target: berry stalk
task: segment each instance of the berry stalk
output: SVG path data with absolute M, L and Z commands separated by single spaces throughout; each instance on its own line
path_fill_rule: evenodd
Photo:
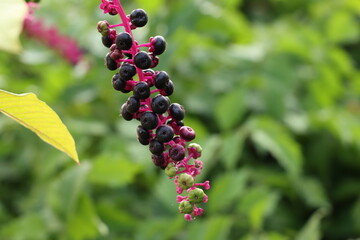
M 161 168 L 170 179 L 174 179 L 177 193 L 182 195 L 185 190 L 186 196 L 178 195 L 176 200 L 179 204 L 179 211 L 184 214 L 186 220 L 190 221 L 196 216 L 202 215 L 204 210 L 196 205 L 205 203 L 209 200 L 203 189 L 207 190 L 211 187 L 208 180 L 203 183 L 196 183 L 194 178 L 202 172 L 203 164 L 199 158 L 202 152 L 200 145 L 190 142 L 195 139 L 197 133 L 190 127 L 184 125 L 185 111 L 184 107 L 177 103 L 171 103 L 169 97 L 174 91 L 174 85 L 168 74 L 164 71 L 152 71 L 160 61 L 159 57 L 166 49 L 166 40 L 161 36 L 151 37 L 148 43 L 139 44 L 134 38 L 132 31 L 147 24 L 148 17 L 144 9 L 136 9 L 126 16 L 119 0 L 103 0 L 99 7 L 106 13 L 120 16 L 121 23 L 111 25 L 106 21 L 98 22 L 97 29 L 101 33 L 103 46 L 110 48 L 105 58 L 105 66 L 112 71 L 119 70 L 112 78 L 113 89 L 126 93 L 133 92 L 121 107 L 120 112 L 122 117 L 128 121 L 135 119 L 140 122 L 137 131 L 138 141 L 143 145 L 148 145 L 152 156 L 152 160 L 155 165 Z M 117 33 L 114 27 L 124 27 L 124 32 Z M 139 50 L 146 47 L 148 51 Z

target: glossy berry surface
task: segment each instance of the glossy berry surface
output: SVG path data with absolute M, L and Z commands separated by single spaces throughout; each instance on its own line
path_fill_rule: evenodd
M 132 65 L 127 63 L 123 63 L 120 67 L 119 73 L 122 79 L 126 80 L 130 80 L 132 78 L 136 75 L 136 70 L 135 66 Z
M 156 131 L 156 139 L 161 142 L 166 142 L 171 141 L 174 135 L 173 129 L 169 126 L 167 125 L 163 125 L 159 127 L 158 127 Z
M 154 83 L 155 87 L 159 89 L 162 89 L 166 88 L 167 83 L 168 85 L 169 80 L 169 76 L 166 71 L 161 71 L 157 73 L 154 78 Z
M 133 92 L 135 97 L 139 99 L 145 99 L 149 97 L 150 95 L 150 89 L 148 85 L 144 82 L 138 82 L 134 87 Z
M 173 94 L 174 90 L 174 86 L 172 81 L 170 79 L 167 84 L 166 84 L 164 89 L 161 92 L 161 94 L 165 96 L 169 96 Z
M 130 34 L 126 32 L 120 32 L 116 37 L 115 41 L 116 47 L 120 50 L 127 50 L 131 48 L 133 42 L 132 38 Z
M 118 73 L 117 73 L 113 76 L 112 81 L 112 85 L 114 89 L 118 91 L 122 91 L 125 90 L 126 85 L 126 81 L 125 81 L 121 78 L 120 77 Z
M 137 67 L 141 69 L 145 69 L 150 68 L 150 67 L 152 64 L 152 60 L 148 53 L 147 53 L 143 51 L 139 51 L 134 57 L 134 63 L 136 66 Z
M 177 103 L 174 103 L 170 105 L 169 109 L 169 113 L 171 117 L 175 120 L 180 121 L 184 119 L 185 115 L 185 110 L 182 105 L 181 105 Z
M 166 49 L 166 43 L 165 39 L 161 36 L 157 36 L 153 38 L 151 42 L 152 43 L 152 47 L 150 49 L 151 52 L 153 52 L 153 54 L 158 55 L 162 54 Z
M 155 139 L 154 139 L 150 141 L 149 148 L 150 152 L 155 155 L 159 155 L 163 153 L 165 149 L 164 144 Z
M 136 9 L 132 11 L 130 15 L 130 20 L 133 25 L 137 27 L 142 27 L 146 25 L 148 21 L 148 17 L 146 12 L 142 9 Z
M 126 103 L 124 103 L 121 108 L 120 112 L 122 117 L 126 120 L 129 121 L 133 119 L 133 115 L 127 111 L 126 107 Z
M 113 41 L 110 36 L 111 35 L 105 35 L 107 36 L 102 36 L 101 40 L 102 40 L 103 45 L 108 48 L 110 48 L 113 43 Z
M 105 64 L 108 69 L 112 71 L 116 70 L 118 68 L 118 64 L 110 57 L 110 53 L 108 53 L 105 57 Z
M 181 145 L 179 144 L 175 144 L 177 145 L 173 145 L 169 150 L 169 155 L 171 159 L 175 161 L 179 161 L 183 159 L 185 156 L 186 152 L 185 148 Z
M 181 138 L 182 138 L 186 141 L 192 141 L 196 136 L 195 132 L 192 128 L 187 126 L 182 126 L 184 127 L 181 127 L 179 131 L 180 133 Z
M 144 112 L 140 118 L 141 126 L 146 129 L 150 130 L 156 128 L 158 124 L 158 119 L 155 113 L 151 112 Z
M 139 110 L 140 104 L 140 103 L 139 99 L 134 96 L 130 96 L 127 101 L 126 104 L 126 110 L 130 113 L 135 113 Z
M 166 112 L 170 104 L 170 100 L 166 97 L 165 97 L 160 94 L 159 94 L 152 99 L 151 104 L 152 111 L 156 113 L 161 114 Z

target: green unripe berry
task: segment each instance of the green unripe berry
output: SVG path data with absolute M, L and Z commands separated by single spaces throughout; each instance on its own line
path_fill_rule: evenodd
M 194 178 L 190 175 L 186 173 L 184 173 L 180 175 L 178 179 L 178 184 L 180 188 L 181 186 L 181 188 L 186 190 L 187 189 L 193 186 L 194 184 Z
M 180 201 L 179 208 L 180 213 L 189 214 L 193 212 L 194 208 L 194 206 L 188 201 L 182 201 L 181 203 Z
M 205 194 L 203 190 L 199 188 L 194 188 L 196 189 L 191 190 L 188 195 L 190 202 L 195 203 L 195 204 L 202 203 L 204 200 Z
M 203 152 L 202 151 L 202 147 L 198 144 L 196 143 L 193 143 L 189 144 L 189 147 L 192 148 L 196 148 L 196 151 L 199 153 Z
M 176 174 L 176 168 L 175 168 L 173 163 L 169 163 L 167 167 L 165 169 L 165 174 L 169 177 L 174 177 Z
M 100 31 L 98 32 L 102 34 L 102 36 L 107 36 L 109 31 L 108 26 L 106 21 L 99 21 L 97 25 L 97 30 Z

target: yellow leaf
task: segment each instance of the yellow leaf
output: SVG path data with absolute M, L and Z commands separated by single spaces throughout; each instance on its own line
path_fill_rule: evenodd
M 11 93 L 0 89 L 0 112 L 1 112 L 13 119 L 37 134 L 41 139 L 58 149 L 64 152 L 78 163 L 79 163 L 74 141 L 71 135 L 56 113 L 45 103 L 37 98 L 36 95 L 32 93 L 18 94 Z
M 27 13 L 27 6 L 24 0 L 0 0 L 0 49 L 14 53 L 19 53 L 21 49 L 21 45 L 20 43 L 19 36 L 22 30 L 24 17 Z

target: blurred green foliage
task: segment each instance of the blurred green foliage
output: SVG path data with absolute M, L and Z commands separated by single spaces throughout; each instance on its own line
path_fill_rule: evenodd
M 157 69 L 167 71 L 175 84 L 175 92 L 171 99 L 184 105 L 187 111 L 185 123 L 195 129 L 198 135 L 197 142 L 203 146 L 204 170 L 199 180 L 209 179 L 212 184 L 204 216 L 188 224 L 177 211 L 175 185 L 158 169 L 153 166 L 148 149 L 136 142 L 136 121 L 128 122 L 118 118 L 119 108 L 128 96 L 114 91 L 111 86 L 112 73 L 103 67 L 103 58 L 107 50 L 102 45 L 96 27 L 97 21 L 105 19 L 112 23 L 118 23 L 118 17 L 104 16 L 98 7 L 100 1 L 71 0 L 57 1 L 42 1 L 36 16 L 50 24 L 54 24 L 64 33 L 76 38 L 87 53 L 89 71 L 82 65 L 72 67 L 53 52 L 35 41 L 23 38 L 24 51 L 19 56 L 0 52 L 0 88 L 19 93 L 32 91 L 57 111 L 75 138 L 81 163 L 78 167 L 66 156 L 37 139 L 35 135 L 5 117 L 0 115 L 0 238 L 5 240 L 164 239 L 320 240 L 360 238 L 360 2 L 356 0 L 242 0 L 122 1 L 127 13 L 136 8 L 144 8 L 149 14 L 149 26 L 135 31 L 138 42 L 146 42 L 150 36 L 163 35 L 167 40 L 169 49 L 162 55 Z

